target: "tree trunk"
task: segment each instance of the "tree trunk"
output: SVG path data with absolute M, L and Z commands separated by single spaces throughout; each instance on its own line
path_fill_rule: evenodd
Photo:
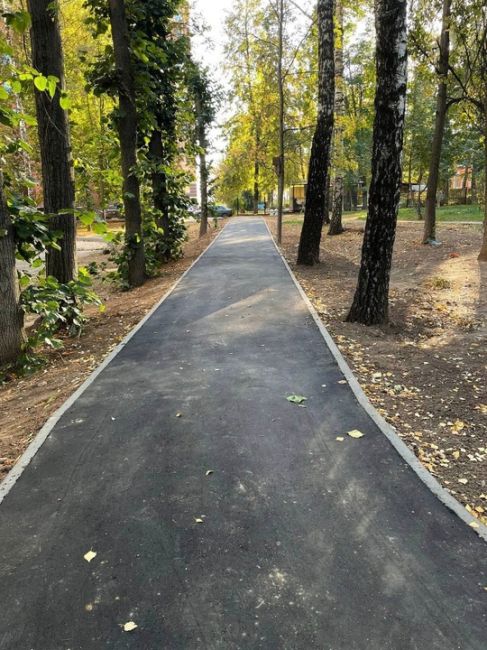
M 53 98 L 45 91 L 35 90 L 35 99 L 43 184 L 44 212 L 50 216 L 49 223 L 50 230 L 62 232 L 62 238 L 59 242 L 61 250 L 50 249 L 46 255 L 46 274 L 55 277 L 60 283 L 67 283 L 76 276 L 76 221 L 73 212 L 75 196 L 69 127 L 66 113 L 60 106 L 61 90 L 64 86 L 63 51 L 59 23 L 59 2 L 51 0 L 28 0 L 28 6 L 32 21 L 31 34 L 32 66 L 46 77 L 55 75 L 60 81 Z
M 13 361 L 19 356 L 24 339 L 23 324 L 24 316 L 19 304 L 19 287 L 16 269 L 15 246 L 13 229 L 8 210 L 3 194 L 3 178 L 0 177 L 0 366 Z
M 422 189 L 421 191 L 423 176 L 423 171 L 420 167 L 419 173 L 418 186 L 417 206 L 416 204 L 417 217 L 419 221 L 423 221 L 422 204 Z
M 429 244 L 436 241 L 436 199 L 438 187 L 440 163 L 447 110 L 447 82 L 449 66 L 450 32 L 451 0 L 443 0 L 442 26 L 439 47 L 440 47 L 437 71 L 439 78 L 435 123 L 428 179 L 424 227 L 423 244 Z
M 254 165 L 254 181 L 253 200 L 254 204 L 253 208 L 254 214 L 258 214 L 258 210 L 260 194 L 259 187 L 259 162 L 255 160 Z
M 484 102 L 484 110 L 483 114 L 484 126 L 484 197 L 484 229 L 482 246 L 478 257 L 478 261 L 487 262 L 487 95 Z
M 277 240 L 279 244 L 282 242 L 283 201 L 285 176 L 285 144 L 284 139 L 285 117 L 283 68 L 284 26 L 284 0 L 279 0 L 279 17 L 278 40 L 278 68 L 277 72 L 278 76 L 279 112 L 279 159 L 277 167 L 278 179 L 278 194 L 277 217 Z
M 330 225 L 330 202 L 332 193 L 331 178 L 331 169 L 330 165 L 328 169 L 327 180 L 325 190 L 325 194 L 323 216 L 323 225 Z
M 134 287 L 142 285 L 145 278 L 145 270 L 144 247 L 142 235 L 142 219 L 140 199 L 140 185 L 136 174 L 137 156 L 137 117 L 135 89 L 130 51 L 130 45 L 124 0 L 109 0 L 109 9 L 117 76 L 119 84 L 119 113 L 117 121 L 121 152 L 123 183 L 123 199 L 125 212 L 126 230 L 125 235 L 126 247 L 129 252 L 128 267 L 128 285 Z
M 376 0 L 376 64 L 377 76 L 372 163 L 372 177 L 369 196 L 369 206 L 363 245 L 361 265 L 355 297 L 347 320 L 351 322 L 355 321 L 368 325 L 384 323 L 388 317 L 388 301 L 390 274 L 400 196 L 401 174 L 401 156 L 403 139 L 407 75 L 407 49 L 406 0 Z
M 343 16 L 343 0 L 336 0 L 335 22 L 337 32 L 335 46 L 335 113 L 336 119 L 334 132 L 335 174 L 331 220 L 328 235 L 332 236 L 340 234 L 344 231 L 342 223 L 343 199 L 344 182 L 343 177 L 343 160 L 344 156 L 343 135 L 344 137 L 343 121 L 345 114 L 344 71 L 343 46 L 343 31 L 344 27 Z
M 200 97 L 196 97 L 197 127 L 197 133 L 199 148 L 199 163 L 200 185 L 200 199 L 201 215 L 199 236 L 202 237 L 207 233 L 208 225 L 208 169 L 206 157 L 207 146 L 206 129 Z
M 159 212 L 156 222 L 158 227 L 163 230 L 161 245 L 161 261 L 167 261 L 168 258 L 166 242 L 168 241 L 170 222 L 169 221 L 169 207 L 168 202 L 167 179 L 166 174 L 161 168 L 164 163 L 164 149 L 161 131 L 157 129 L 152 132 L 149 144 L 149 154 L 150 160 L 153 166 L 151 177 L 153 201 L 154 208 Z
M 407 198 L 406 207 L 410 207 L 413 201 L 412 178 L 412 145 L 411 148 L 408 163 L 408 193 Z
M 332 139 L 334 114 L 334 85 L 335 87 L 333 0 L 318 0 L 319 60 L 318 112 L 316 128 L 313 139 L 309 167 L 306 205 L 303 226 L 300 239 L 297 263 L 304 265 L 313 265 L 319 262 L 320 245 L 325 205 L 325 196 L 328 179 L 331 143 Z
M 468 199 L 468 184 L 469 172 L 470 168 L 468 164 L 465 167 L 465 171 L 463 181 L 463 185 L 462 189 L 463 191 L 463 195 L 462 200 L 464 205 L 467 205 Z

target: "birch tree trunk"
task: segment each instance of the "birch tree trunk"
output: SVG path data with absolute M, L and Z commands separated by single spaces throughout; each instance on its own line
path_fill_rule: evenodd
M 278 19 L 279 19 L 278 36 L 278 63 L 277 67 L 278 81 L 279 107 L 279 156 L 277 168 L 278 180 L 277 232 L 277 240 L 279 244 L 282 242 L 283 201 L 284 193 L 285 171 L 285 151 L 284 132 L 285 126 L 284 122 L 285 108 L 283 68 L 284 30 L 284 0 L 279 0 Z
M 31 32 L 32 66 L 46 77 L 55 75 L 60 81 L 53 98 L 45 91 L 35 90 L 35 100 L 43 184 L 44 212 L 50 216 L 49 223 L 50 230 L 62 232 L 62 238 L 59 242 L 61 250 L 50 249 L 46 255 L 46 274 L 55 277 L 60 283 L 67 283 L 76 276 L 76 222 L 73 212 L 62 212 L 73 210 L 75 193 L 69 127 L 66 111 L 62 109 L 60 104 L 61 90 L 64 86 L 64 74 L 63 53 L 59 22 L 59 2 L 51 0 L 28 0 L 28 6 L 32 21 Z
M 447 111 L 447 82 L 449 66 L 450 32 L 451 0 L 443 0 L 442 25 L 439 47 L 440 49 L 437 70 L 439 77 L 435 123 L 428 179 L 424 227 L 423 244 L 430 244 L 436 241 L 436 200 L 439 177 L 439 171 Z
M 318 0 L 319 58 L 318 112 L 316 128 L 313 139 L 309 167 L 307 193 L 303 226 L 299 245 L 297 263 L 303 265 L 313 265 L 319 262 L 320 245 L 325 206 L 326 190 L 328 181 L 330 154 L 333 133 L 335 84 L 334 47 L 333 0 Z
M 372 163 L 372 175 L 369 198 L 369 205 L 357 288 L 351 309 L 347 319 L 369 325 L 384 323 L 388 317 L 388 301 L 390 274 L 400 195 L 401 169 L 407 76 L 407 47 L 406 0 L 376 0 L 376 65 L 377 75 Z
M 343 31 L 344 27 L 343 16 L 343 0 L 336 0 L 335 20 L 336 28 L 335 51 L 335 78 L 336 82 L 335 93 L 335 116 L 334 139 L 335 174 L 333 189 L 332 212 L 330 225 L 328 234 L 332 236 L 340 234 L 344 231 L 342 223 L 343 197 L 344 182 L 343 173 L 343 164 L 344 152 L 343 139 L 344 135 L 343 120 L 345 113 L 344 72 L 343 45 Z
M 0 366 L 15 360 L 19 354 L 24 340 L 23 324 L 24 316 L 19 304 L 19 289 L 15 258 L 15 245 L 12 225 L 3 193 L 3 179 L 0 175 Z
M 145 279 L 145 269 L 144 248 L 142 234 L 142 219 L 140 199 L 140 184 L 135 172 L 137 161 L 137 113 L 135 99 L 135 88 L 130 50 L 130 44 L 126 17 L 124 0 L 109 0 L 109 10 L 116 69 L 119 82 L 119 115 L 117 121 L 121 152 L 123 183 L 123 196 L 126 226 L 125 239 L 127 248 L 129 252 L 128 269 L 128 282 L 131 287 L 141 286 Z

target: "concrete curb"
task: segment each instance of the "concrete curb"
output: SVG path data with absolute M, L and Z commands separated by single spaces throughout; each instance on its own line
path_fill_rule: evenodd
M 409 448 L 401 439 L 395 431 L 376 410 L 369 400 L 352 371 L 321 320 L 313 305 L 304 291 L 278 246 L 272 234 L 266 221 L 262 218 L 277 252 L 311 314 L 327 345 L 360 405 L 389 441 L 401 457 L 413 470 L 421 480 L 442 503 L 468 525 L 470 529 L 487 542 L 487 527 L 470 514 L 461 503 L 454 498 L 424 467 Z M 472 527 L 472 523 L 478 524 L 478 528 Z
M 126 336 L 80 386 L 46 422 L 36 435 L 7 476 L 0 484 L 0 505 L 44 443 L 54 427 L 63 415 L 96 379 L 99 375 L 119 353 L 173 292 L 185 277 L 200 260 L 219 238 L 224 231 L 225 225 L 218 234 L 198 257 L 146 315 Z

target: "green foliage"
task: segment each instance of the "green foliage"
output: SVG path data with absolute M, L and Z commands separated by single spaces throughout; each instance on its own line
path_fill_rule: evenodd
M 61 284 L 53 277 L 38 277 L 36 281 L 28 286 L 21 294 L 21 306 L 25 313 L 39 316 L 31 334 L 25 344 L 24 350 L 17 363 L 17 369 L 24 373 L 37 369 L 43 362 L 43 357 L 38 353 L 39 348 L 46 346 L 57 351 L 63 347 L 62 340 L 57 336 L 59 332 L 63 331 L 70 336 L 79 336 L 82 332 L 86 319 L 84 312 L 85 305 L 94 304 L 103 309 L 101 301 L 91 288 L 92 284 L 89 271 L 80 267 L 77 279 L 65 284 Z
M 143 231 L 146 261 L 146 273 L 148 277 L 154 277 L 159 273 L 161 265 L 161 261 L 174 260 L 181 258 L 183 254 L 183 245 L 187 238 L 186 228 L 182 216 L 177 219 L 173 217 L 169 222 L 169 226 L 167 234 L 162 228 L 157 225 L 159 215 L 155 211 L 149 219 L 147 214 L 144 222 Z
M 23 197 L 14 196 L 9 202 L 9 209 L 11 215 L 17 252 L 17 258 L 25 261 L 35 268 L 37 268 L 42 265 L 41 256 L 50 248 L 59 250 L 59 246 L 58 242 L 60 234 L 49 230 L 48 225 L 48 217 L 39 211 L 30 199 Z
M 63 329 L 71 336 L 80 334 L 86 321 L 83 311 L 83 307 L 88 304 L 102 305 L 100 298 L 92 290 L 92 281 L 88 270 L 82 266 L 79 270 L 77 279 L 66 284 L 62 284 L 52 277 L 40 277 L 22 292 L 21 303 L 25 313 L 39 315 L 41 320 L 30 342 L 31 347 L 36 347 L 40 344 L 45 344 L 52 347 L 59 347 L 59 342 L 52 338 L 59 330 Z

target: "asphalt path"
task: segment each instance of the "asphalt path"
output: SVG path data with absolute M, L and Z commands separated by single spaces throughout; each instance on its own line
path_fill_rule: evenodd
M 2 650 L 172 649 L 421 650 L 485 650 L 487 646 L 487 555 L 485 542 L 430 492 L 357 402 L 260 219 L 235 219 L 145 324 L 67 410 L 0 506 L 0 646 Z M 286 400 L 292 394 L 308 397 L 302 407 Z M 355 428 L 365 435 L 358 440 L 346 434 Z

